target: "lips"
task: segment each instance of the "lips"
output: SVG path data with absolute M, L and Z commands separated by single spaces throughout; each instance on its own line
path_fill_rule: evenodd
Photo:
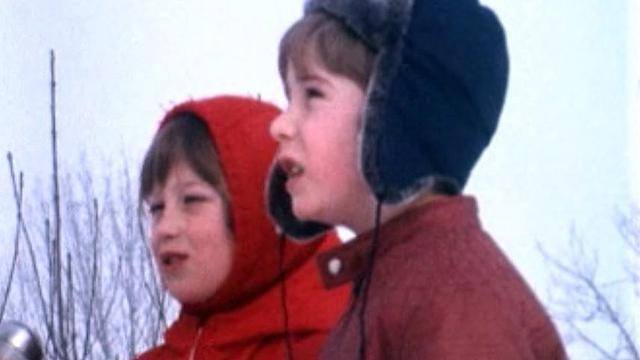
M 167 269 L 174 269 L 180 264 L 184 262 L 188 257 L 188 255 L 184 253 L 173 251 L 165 251 L 160 254 L 159 258 L 162 268 Z
M 283 169 L 289 178 L 289 179 L 297 177 L 304 173 L 304 168 L 302 165 L 291 158 L 286 156 L 280 158 L 278 162 L 279 166 Z

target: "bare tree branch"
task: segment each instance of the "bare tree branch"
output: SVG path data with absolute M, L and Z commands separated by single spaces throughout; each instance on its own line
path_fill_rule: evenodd
M 55 63 L 55 54 L 53 50 L 50 50 L 50 72 L 51 78 L 50 83 L 51 105 L 50 103 L 51 125 L 52 163 L 53 199 L 54 220 L 53 227 L 53 249 L 54 253 L 53 260 L 53 279 L 57 313 L 57 338 L 60 344 L 60 348 L 62 352 L 61 357 L 65 359 L 69 358 L 67 333 L 64 325 L 65 321 L 65 306 L 63 293 L 64 289 L 62 273 L 63 269 L 62 258 L 61 233 L 60 196 L 59 182 L 57 140 L 56 117 L 56 92 Z
M 23 180 L 23 174 L 19 173 L 19 180 L 17 185 L 16 183 L 16 179 L 11 152 L 7 152 L 7 157 L 9 165 L 11 181 L 13 189 L 13 193 L 16 205 L 16 227 L 14 239 L 14 249 L 6 287 L 0 307 L 0 322 L 2 321 L 12 285 L 17 262 L 19 251 L 20 228 L 22 223 L 22 211 L 23 191 L 24 187 Z
M 70 351 L 74 360 L 78 360 L 77 342 L 76 321 L 75 299 L 74 292 L 73 269 L 73 263 L 71 258 L 71 254 L 67 251 L 66 258 L 67 270 L 66 274 L 67 284 L 67 295 L 68 299 L 66 309 L 65 308 L 66 317 L 65 332 L 70 335 L 69 343 L 71 348 Z
M 553 281 L 556 290 L 560 290 L 563 294 L 560 299 L 556 298 L 552 302 L 553 308 L 552 315 L 561 323 L 566 325 L 570 334 L 576 338 L 577 342 L 587 346 L 605 359 L 627 359 L 640 360 L 638 346 L 635 342 L 632 314 L 622 306 L 613 302 L 617 298 L 612 291 L 624 289 L 638 285 L 636 277 L 621 278 L 605 281 L 597 281 L 598 258 L 595 252 L 589 256 L 586 252 L 583 239 L 572 230 L 570 241 L 571 247 L 569 254 L 561 257 L 551 255 L 538 243 L 538 249 L 553 271 Z M 587 330 L 586 324 L 599 324 L 608 328 L 616 334 L 617 343 L 613 345 L 611 339 L 603 339 Z M 625 241 L 621 241 L 621 245 L 630 244 L 629 238 L 640 238 L 640 231 L 622 231 L 626 236 Z M 627 225 L 636 220 L 628 219 Z M 632 244 L 637 239 L 631 239 Z
M 35 202 L 25 195 L 22 173 L 18 179 L 13 172 L 13 164 L 10 159 L 17 220 L 13 267 L 9 279 L 19 277 L 20 281 L 10 280 L 10 284 L 0 290 L 4 296 L 0 305 L 0 316 L 16 316 L 36 325 L 43 337 L 47 359 L 55 360 L 86 359 L 123 359 L 133 357 L 135 353 L 157 344 L 168 322 L 167 308 L 172 304 L 158 282 L 131 182 L 132 177 L 126 166 L 121 167 L 123 176 L 106 175 L 100 178 L 105 185 L 95 184 L 88 166 L 75 167 L 74 172 L 66 172 L 58 165 L 58 139 L 55 98 L 56 94 L 55 57 L 52 50 L 50 54 L 51 89 L 51 156 L 53 163 L 52 185 L 34 188 L 44 190 L 35 197 Z M 16 297 L 21 305 L 15 306 Z M 21 248 L 18 254 L 18 240 Z
M 94 197 L 93 202 L 93 211 L 94 215 L 93 219 L 94 227 L 93 229 L 94 233 L 92 259 L 91 280 L 89 304 L 86 310 L 87 316 L 85 322 L 85 337 L 83 343 L 82 360 L 87 359 L 89 352 L 90 338 L 91 321 L 94 317 L 92 316 L 97 289 L 97 278 L 99 270 L 98 267 L 98 246 L 100 239 L 98 205 L 98 201 Z

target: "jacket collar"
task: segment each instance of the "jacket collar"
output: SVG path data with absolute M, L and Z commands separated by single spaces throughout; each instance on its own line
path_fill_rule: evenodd
M 448 229 L 459 225 L 461 221 L 472 221 L 477 222 L 477 205 L 474 198 L 465 196 L 457 196 L 440 198 L 410 209 L 385 223 L 379 228 L 379 248 L 375 259 L 383 258 L 387 252 L 399 245 L 414 241 L 420 241 Z M 375 229 L 371 229 L 347 243 L 318 255 L 317 264 L 325 287 L 332 288 L 361 279 L 367 266 Z

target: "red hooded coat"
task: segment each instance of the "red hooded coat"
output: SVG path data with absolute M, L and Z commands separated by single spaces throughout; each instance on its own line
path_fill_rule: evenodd
M 138 360 L 183 359 L 286 359 L 286 338 L 280 276 L 279 237 L 267 215 L 265 207 L 265 182 L 276 147 L 268 132 L 270 121 L 280 113 L 275 106 L 257 100 L 227 96 L 183 103 L 166 114 L 163 124 L 180 114 L 193 114 L 207 124 L 218 154 L 230 196 L 230 210 L 233 221 L 234 251 L 232 266 L 229 276 L 211 299 L 197 308 L 183 307 L 178 318 L 165 333 L 163 344 L 140 355 Z M 319 241 L 302 246 L 285 240 L 283 266 L 289 331 L 294 359 L 316 359 L 327 335 L 344 309 L 349 295 L 347 288 L 325 291 L 313 259 L 317 253 L 336 245 L 336 237 L 332 234 Z

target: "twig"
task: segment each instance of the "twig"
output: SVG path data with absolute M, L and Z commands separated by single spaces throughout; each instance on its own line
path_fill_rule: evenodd
M 23 182 L 23 174 L 19 173 L 19 185 L 16 186 L 16 179 L 13 165 L 13 161 L 11 152 L 7 152 L 7 157 L 9 164 L 10 173 L 16 205 L 16 228 L 14 240 L 14 251 L 10 268 L 7 284 L 0 309 L 0 322 L 2 321 L 10 293 L 16 268 L 19 251 L 20 228 L 23 220 L 22 213 L 23 191 L 24 187 Z
M 71 336 L 70 342 L 71 354 L 73 355 L 73 359 L 78 360 L 77 341 L 76 322 L 75 299 L 74 292 L 73 269 L 73 264 L 71 258 L 71 254 L 67 251 L 66 261 L 67 267 L 66 271 L 67 285 L 67 302 L 65 311 L 67 315 L 65 326 L 65 333 Z
M 569 284 L 565 284 L 564 288 L 570 287 L 567 291 L 574 295 L 572 298 L 574 306 L 581 303 L 586 298 L 593 301 L 593 305 L 584 307 L 589 312 L 587 316 L 579 319 L 585 322 L 590 322 L 599 315 L 603 317 L 610 324 L 614 327 L 622 339 L 623 347 L 629 352 L 633 359 L 640 360 L 640 356 L 632 335 L 623 322 L 619 313 L 604 294 L 601 289 L 604 285 L 596 283 L 595 276 L 597 262 L 594 262 L 593 268 L 589 269 L 582 267 L 580 263 L 586 261 L 582 258 L 583 252 L 582 244 L 580 243 L 578 258 L 572 266 L 570 266 L 547 253 L 543 247 L 538 244 L 538 250 L 542 254 L 546 261 L 550 262 L 556 269 L 567 276 L 571 279 Z M 608 352 L 593 339 L 583 332 L 573 321 L 575 314 L 564 319 L 578 336 L 580 340 L 588 345 L 608 359 L 614 359 L 617 357 Z M 577 293 L 578 298 L 574 298 Z
M 100 239 L 100 231 L 98 213 L 98 204 L 97 199 L 93 198 L 94 221 L 95 225 L 93 246 L 91 280 L 90 297 L 87 312 L 87 317 L 85 325 L 85 336 L 83 344 L 83 348 L 82 359 L 86 359 L 89 353 L 89 343 L 91 331 L 91 321 L 93 317 L 93 308 L 97 290 L 98 262 L 98 246 Z
M 54 50 L 50 50 L 50 72 L 51 76 L 50 87 L 51 102 L 50 107 L 51 120 L 52 162 L 53 173 L 52 178 L 53 182 L 54 238 L 53 236 L 54 265 L 54 274 L 53 279 L 57 312 L 57 323 L 58 337 L 63 358 L 68 359 L 67 336 L 64 325 L 65 321 L 65 308 L 63 296 L 62 260 L 61 239 L 60 191 L 59 186 L 58 160 L 57 143 L 56 116 L 56 100 L 55 59 Z
M 571 321 L 570 325 L 580 339 L 595 350 L 602 356 L 606 359 L 611 360 L 617 360 L 616 357 L 610 354 L 596 342 L 592 339 L 586 334 L 576 325 Z

